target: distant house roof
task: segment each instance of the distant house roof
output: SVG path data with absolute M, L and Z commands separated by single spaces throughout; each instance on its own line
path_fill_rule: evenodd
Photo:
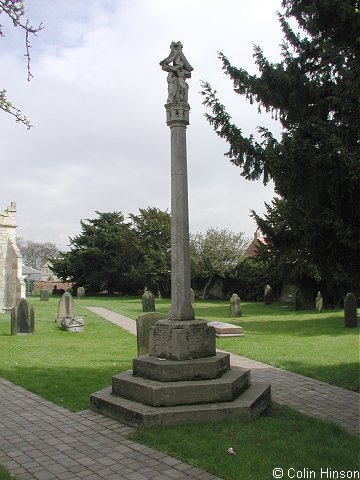
M 265 239 L 259 231 L 260 230 L 256 230 L 254 234 L 254 237 L 252 241 L 246 250 L 244 254 L 244 257 L 253 257 L 257 256 L 258 252 L 258 246 L 262 245 L 266 245 L 267 243 Z
M 40 280 L 41 278 L 41 271 L 38 270 L 31 267 L 29 267 L 23 264 L 22 267 L 22 274 L 23 276 L 32 280 Z

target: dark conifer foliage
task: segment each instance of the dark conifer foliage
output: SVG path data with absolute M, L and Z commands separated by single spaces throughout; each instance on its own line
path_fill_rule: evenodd
M 258 104 L 259 111 L 270 111 L 279 121 L 283 129 L 280 139 L 276 138 L 268 128 L 258 127 L 258 135 L 244 136 L 240 128 L 233 124 L 226 110 L 209 84 L 203 84 L 204 103 L 213 113 L 205 115 L 217 134 L 228 142 L 230 149 L 226 154 L 232 163 L 240 167 L 242 176 L 250 180 L 262 178 L 265 184 L 272 178 L 279 198 L 267 207 L 267 213 L 263 219 L 254 214 L 259 226 L 268 239 L 270 252 L 277 265 L 292 265 L 296 277 L 306 276 L 326 283 L 326 288 L 341 295 L 349 287 L 359 289 L 360 281 L 360 29 L 359 1 L 355 0 L 283 0 L 283 12 L 278 15 L 284 38 L 281 48 L 282 60 L 278 63 L 269 63 L 259 46 L 254 47 L 254 58 L 259 71 L 259 75 L 251 75 L 243 69 L 233 66 L 224 53 L 219 54 L 225 73 L 231 78 L 235 92 Z M 298 28 L 292 28 L 293 20 L 297 22 Z

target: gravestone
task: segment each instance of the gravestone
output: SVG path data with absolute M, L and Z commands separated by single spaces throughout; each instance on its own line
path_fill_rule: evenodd
M 230 317 L 233 318 L 238 317 L 242 317 L 241 302 L 240 297 L 235 293 L 233 293 L 230 299 Z
M 350 292 L 346 294 L 344 301 L 344 326 L 347 327 L 351 328 L 352 327 L 356 327 L 358 323 L 357 310 L 357 303 L 355 295 Z
M 84 330 L 84 322 L 83 317 L 66 317 L 60 321 L 60 326 L 62 329 L 72 333 L 77 332 L 83 332 Z
M 25 299 L 21 299 L 16 306 L 11 309 L 11 335 L 34 335 L 34 310 L 32 306 Z
M 85 297 L 85 288 L 80 286 L 80 287 L 77 288 L 77 298 L 80 299 L 84 299 Z
M 191 303 L 194 303 L 195 301 L 195 294 L 193 289 L 191 287 L 190 292 L 190 299 Z
M 319 290 L 315 299 L 315 312 L 320 314 L 323 308 L 323 299 Z
M 45 289 L 41 289 L 40 292 L 40 301 L 49 301 L 49 291 Z
M 56 320 L 62 329 L 71 332 L 84 332 L 84 321 L 82 316 L 75 316 L 75 310 L 74 301 L 71 294 L 69 292 L 65 292 L 62 296 L 59 302 L 58 315 Z
M 137 337 L 138 356 L 147 354 L 149 351 L 149 336 L 151 327 L 155 325 L 158 320 L 167 318 L 167 315 L 162 314 L 157 312 L 148 312 L 138 317 L 136 321 Z
M 75 312 L 74 301 L 71 294 L 69 292 L 65 292 L 62 296 L 59 302 L 58 311 L 58 315 L 56 320 L 59 324 L 64 318 L 69 317 L 73 317 L 75 316 Z
M 272 304 L 273 302 L 273 297 L 271 285 L 267 284 L 264 289 L 264 303 L 267 304 Z
M 147 290 L 146 290 L 142 296 L 142 308 L 143 312 L 154 312 L 155 310 L 155 297 L 151 291 Z

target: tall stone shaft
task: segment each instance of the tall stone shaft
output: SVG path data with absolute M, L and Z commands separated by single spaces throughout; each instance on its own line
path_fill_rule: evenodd
M 188 188 L 187 173 L 186 125 L 188 124 L 189 107 L 187 105 L 179 106 L 166 105 L 168 121 L 167 122 L 171 129 L 171 245 L 171 300 L 170 319 L 177 320 L 190 320 L 194 319 L 194 313 L 191 303 L 191 289 L 189 242 Z
M 190 268 L 189 241 L 188 191 L 187 172 L 186 128 L 189 122 L 188 86 L 185 79 L 190 78 L 193 69 L 182 52 L 182 43 L 172 41 L 169 56 L 160 62 L 162 69 L 167 72 L 168 92 L 167 102 L 165 106 L 167 115 L 167 124 L 171 130 L 171 268 L 171 306 L 169 318 L 174 321 L 183 320 L 194 320 L 194 313 L 191 303 L 191 289 Z

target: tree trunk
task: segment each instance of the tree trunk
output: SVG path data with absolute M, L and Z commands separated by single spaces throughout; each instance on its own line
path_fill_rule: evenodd
M 210 287 L 213 280 L 213 274 L 211 274 L 208 281 L 207 282 L 204 287 L 202 298 L 204 301 L 206 298 L 206 297 L 208 290 Z

